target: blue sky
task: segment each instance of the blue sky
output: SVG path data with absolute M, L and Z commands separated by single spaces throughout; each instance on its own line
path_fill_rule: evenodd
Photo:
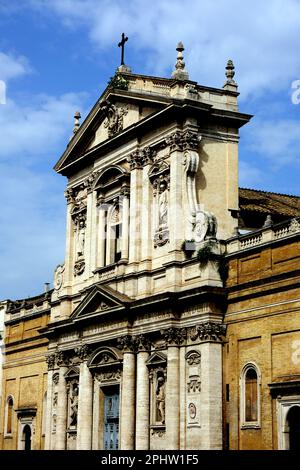
M 120 53 L 117 44 L 123 31 L 130 37 L 126 46 L 125 61 L 135 73 L 149 74 L 170 77 L 176 58 L 176 45 L 179 40 L 184 42 L 186 67 L 192 80 L 204 85 L 222 87 L 227 59 L 234 59 L 240 94 L 240 110 L 255 115 L 250 124 L 241 130 L 240 155 L 240 186 L 300 195 L 299 181 L 300 163 L 300 104 L 296 104 L 300 95 L 292 86 L 293 81 L 300 80 L 299 32 L 300 16 L 300 2 L 296 0 L 270 0 L 263 2 L 256 0 L 185 0 L 161 1 L 133 0 L 123 1 L 103 0 L 0 0 L 0 80 L 6 84 L 6 104 L 0 104 L 0 195 L 2 203 L 0 214 L 0 299 L 25 297 L 41 293 L 44 282 L 52 282 L 54 268 L 64 260 L 65 228 L 65 200 L 63 194 L 66 180 L 51 169 L 64 150 L 72 131 L 74 110 L 79 109 L 84 117 L 102 92 L 120 62 Z

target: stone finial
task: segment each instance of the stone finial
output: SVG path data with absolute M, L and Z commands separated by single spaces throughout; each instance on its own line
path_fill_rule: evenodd
M 183 56 L 184 47 L 182 42 L 179 42 L 176 49 L 178 51 L 176 64 L 175 65 L 175 69 L 172 74 L 172 78 L 179 80 L 188 80 L 189 78 L 188 72 L 185 69 L 185 64 Z
M 76 111 L 74 115 L 74 123 L 73 134 L 76 134 L 80 126 L 80 121 L 81 115 L 79 111 Z
M 269 214 L 268 214 L 263 225 L 263 228 L 266 228 L 271 226 L 273 222 L 272 219 L 271 215 Z
M 224 88 L 228 88 L 235 89 L 237 88 L 237 84 L 235 80 L 234 81 L 235 71 L 235 67 L 232 60 L 230 59 L 229 59 L 226 66 L 226 70 L 225 73 L 226 77 L 226 81 L 224 85 Z

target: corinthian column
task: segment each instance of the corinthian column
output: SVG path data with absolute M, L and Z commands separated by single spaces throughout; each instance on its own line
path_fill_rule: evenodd
M 66 363 L 60 358 L 59 361 L 60 366 L 59 373 L 58 391 L 57 408 L 57 414 L 56 437 L 56 450 L 66 450 L 66 437 L 67 415 L 67 392 L 65 376 L 67 369 Z
M 77 450 L 91 450 L 92 446 L 92 422 L 93 414 L 92 416 L 93 404 L 93 378 L 87 365 L 88 347 L 84 344 L 77 352 L 82 361 L 80 365 L 79 390 L 78 405 L 77 441 Z
M 123 188 L 122 192 L 123 196 L 122 201 L 122 238 L 121 255 L 121 259 L 124 261 L 128 261 L 129 251 L 129 189 L 127 188 Z
M 140 233 L 141 227 L 141 223 L 140 219 L 141 215 L 141 201 L 142 179 L 142 156 L 140 151 L 135 151 L 137 152 L 132 153 L 129 158 L 131 171 L 130 182 L 130 224 L 129 257 L 129 263 L 140 261 L 140 252 L 141 238 Z
M 162 331 L 164 337 L 168 346 L 167 359 L 167 373 L 165 414 L 166 416 L 166 444 L 168 450 L 178 450 L 180 447 L 180 403 L 179 399 L 180 395 L 179 385 L 180 387 L 179 360 L 179 346 L 184 340 L 186 330 L 173 328 L 169 328 Z
M 55 365 L 55 355 L 53 354 L 45 358 L 48 365 L 47 386 L 47 397 L 46 410 L 43 411 L 46 413 L 45 426 L 45 441 L 44 450 L 51 450 L 51 434 L 52 412 L 53 390 L 53 369 Z
M 149 437 L 150 402 L 149 379 L 149 372 L 146 363 L 149 357 L 150 343 L 144 335 L 137 336 L 138 349 L 137 358 L 137 375 L 136 394 L 137 398 L 136 403 L 136 450 L 148 450 L 150 446 Z
M 106 215 L 106 206 L 103 202 L 103 197 L 99 198 L 97 203 L 98 215 L 98 232 L 97 255 L 97 267 L 104 267 L 105 265 L 105 243 L 106 235 L 105 231 Z
M 121 401 L 120 444 L 121 450 L 133 450 L 135 441 L 135 374 L 136 370 L 135 365 L 135 345 L 132 337 L 128 335 L 119 339 L 119 345 L 124 349 L 123 358 L 123 373 L 122 378 Z

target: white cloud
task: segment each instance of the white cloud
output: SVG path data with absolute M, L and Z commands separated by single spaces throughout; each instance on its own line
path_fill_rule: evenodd
M 93 44 L 104 51 L 116 43 L 122 30 L 131 38 L 127 48 L 133 52 L 140 52 L 147 49 L 147 60 L 142 69 L 134 72 L 167 74 L 175 61 L 175 47 L 178 41 L 182 40 L 186 47 L 186 62 L 191 78 L 206 85 L 222 86 L 224 81 L 224 68 L 228 58 L 233 58 L 237 69 L 236 78 L 239 84 L 243 99 L 252 94 L 257 95 L 266 91 L 283 90 L 290 86 L 291 81 L 299 78 L 300 58 L 297 48 L 299 34 L 300 6 L 298 0 L 272 0 L 272 2 L 228 0 L 204 0 L 197 2 L 190 0 L 183 2 L 179 0 L 153 0 L 150 5 L 147 0 L 114 1 L 102 0 L 31 0 L 31 5 L 47 15 L 50 11 L 59 16 L 64 24 L 73 28 L 85 26 Z
M 13 78 L 19 77 L 26 74 L 30 73 L 32 70 L 29 64 L 27 59 L 23 56 L 18 56 L 11 54 L 7 54 L 0 51 L 0 80 L 7 81 Z
M 58 97 L 43 95 L 39 95 L 32 97 L 25 103 L 19 103 L 9 100 L 6 105 L 0 107 L 0 122 L 1 134 L 0 159 L 9 159 L 16 154 L 23 159 L 23 164 L 26 165 L 25 156 L 30 155 L 30 163 L 34 162 L 33 157 L 40 157 L 46 153 L 50 153 L 58 143 L 64 140 L 67 145 L 68 139 L 66 132 L 69 128 L 69 135 L 72 134 L 74 112 L 79 108 L 82 112 L 83 103 L 88 94 L 84 93 L 68 93 Z M 55 159 L 57 155 L 51 156 Z
M 269 160 L 268 164 L 275 170 L 277 170 L 284 166 L 288 165 L 293 166 L 296 164 L 299 170 L 300 162 L 300 155 L 299 151 L 300 145 L 300 122 L 292 119 L 267 119 L 265 120 L 257 119 L 250 128 L 248 133 L 246 136 L 246 145 L 250 150 L 258 155 L 260 155 L 265 159 Z
M 254 165 L 242 160 L 240 160 L 239 165 L 239 185 L 240 187 L 251 188 L 261 184 L 264 180 L 262 171 Z
M 57 264 L 64 260 L 65 218 L 65 205 L 63 193 L 66 180 L 55 174 L 51 169 L 59 157 L 72 131 L 74 110 L 82 109 L 86 93 L 76 94 L 70 93 L 57 97 L 42 95 L 28 97 L 27 103 L 18 103 L 10 101 L 5 105 L 0 107 L 0 127 L 1 131 L 0 164 L 1 183 L 0 188 L 0 198 L 2 202 L 0 216 L 0 238 L 1 284 L 0 298 L 18 298 L 41 293 L 44 281 L 52 282 L 53 272 Z

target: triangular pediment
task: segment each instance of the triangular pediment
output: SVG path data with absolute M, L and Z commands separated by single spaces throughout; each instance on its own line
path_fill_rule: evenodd
M 167 356 L 163 353 L 158 351 L 156 351 L 152 353 L 146 363 L 148 366 L 152 366 L 166 364 L 167 360 Z
M 63 174 L 67 174 L 71 165 L 84 158 L 85 154 L 89 155 L 92 149 L 97 149 L 102 143 L 108 143 L 122 135 L 129 129 L 133 130 L 138 122 L 146 120 L 148 117 L 157 113 L 170 104 L 170 100 L 165 96 L 153 93 L 149 85 L 149 91 L 141 76 L 130 74 L 128 82 L 130 83 L 128 89 L 119 89 L 109 84 L 86 118 L 73 136 L 63 154 L 55 166 L 55 170 Z M 164 79 L 159 79 L 164 83 L 168 84 L 170 80 Z M 153 82 L 152 77 L 146 77 L 149 82 Z M 142 87 L 139 82 L 143 83 Z
M 101 315 L 106 315 L 107 313 L 125 310 L 128 306 L 131 301 L 131 299 L 125 295 L 118 292 L 106 286 L 99 286 L 94 286 L 91 290 L 74 310 L 71 316 L 72 320 L 75 321 L 92 316 Z

